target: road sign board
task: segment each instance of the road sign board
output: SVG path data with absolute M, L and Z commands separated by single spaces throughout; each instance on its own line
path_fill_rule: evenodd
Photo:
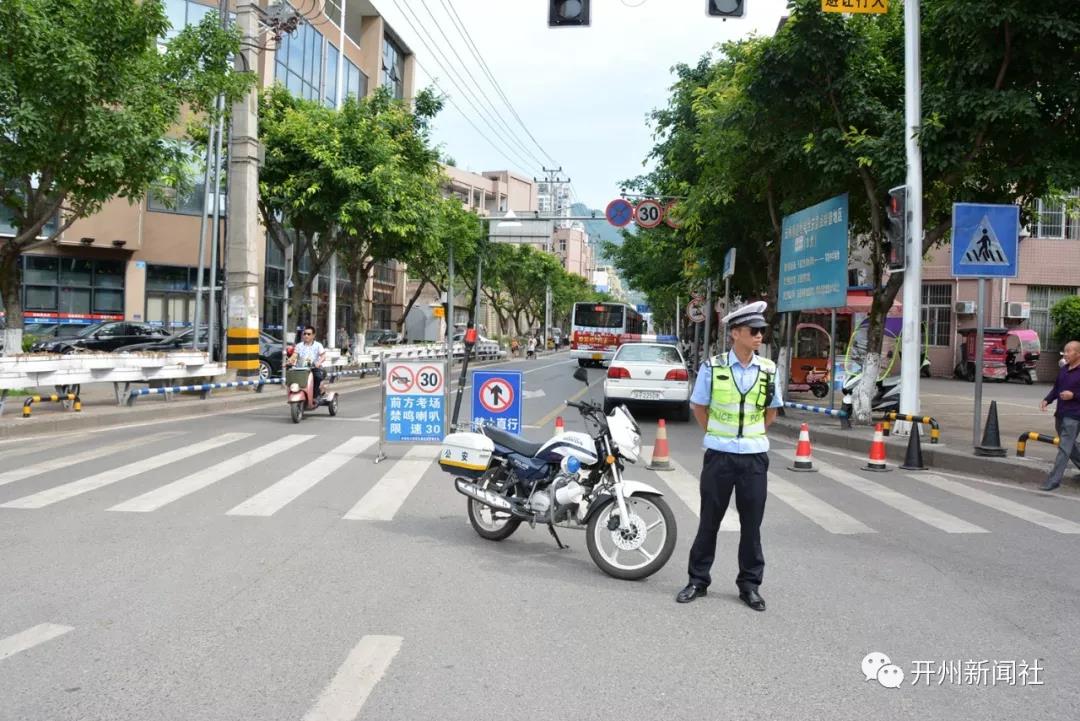
M 445 367 L 428 361 L 387 361 L 385 368 L 383 390 L 384 397 L 382 407 L 382 442 L 441 442 L 446 433 Z
M 821 10 L 824 12 L 858 14 L 884 14 L 888 12 L 888 6 L 889 0 L 821 0 Z
M 1019 216 L 1019 207 L 1015 205 L 998 204 L 953 203 L 952 270 L 953 277 L 994 277 L 1015 278 L 1018 272 Z
M 682 223 L 677 220 L 674 216 L 673 211 L 677 204 L 677 201 L 673 201 L 668 204 L 664 210 L 664 222 L 670 227 L 674 229 L 678 229 L 682 227 Z
M 841 307 L 846 304 L 848 251 L 848 195 L 843 194 L 783 218 L 778 311 L 783 312 L 811 309 Z
M 697 299 L 695 299 L 687 304 L 687 317 L 694 323 L 699 323 L 704 322 L 706 315 L 703 306 L 703 302 Z
M 523 427 L 522 414 L 522 392 L 523 374 L 519 371 L 474 371 L 472 381 L 473 392 L 472 403 L 472 414 L 473 424 L 489 424 L 513 433 L 520 433 Z
M 730 277 L 734 274 L 736 254 L 736 248 L 729 249 L 725 255 L 723 269 L 722 280 Z
M 633 206 L 629 201 L 619 198 L 611 201 L 607 206 L 605 211 L 605 215 L 609 223 L 617 227 L 623 227 L 629 224 L 633 220 L 634 212 Z
M 662 222 L 664 213 L 663 208 L 659 202 L 647 199 L 638 203 L 634 211 L 634 220 L 639 227 L 650 229 L 656 227 Z

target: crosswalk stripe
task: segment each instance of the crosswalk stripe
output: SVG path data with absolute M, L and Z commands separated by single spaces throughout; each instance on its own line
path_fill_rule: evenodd
M 924 523 L 949 533 L 988 533 L 986 529 L 944 512 L 878 483 L 869 480 L 815 458 L 814 463 L 821 475 L 868 496 Z M 790 459 L 795 455 L 790 452 L 777 452 L 777 454 Z
M 988 492 L 931 473 L 908 474 L 905 477 L 920 481 L 934 487 L 1007 514 L 1063 534 L 1080 534 L 1080 524 L 1036 509 Z
M 700 487 L 699 479 L 690 473 L 673 458 L 669 459 L 674 470 L 665 472 L 657 472 L 657 476 L 669 486 L 695 516 L 699 516 L 700 508 Z M 741 532 L 741 526 L 738 514 L 734 504 L 734 493 L 732 499 L 721 523 L 720 531 Z M 641 450 L 641 458 L 651 458 L 653 446 L 643 446 Z
M 315 437 L 310 435 L 287 435 L 262 446 L 243 453 L 112 507 L 107 510 L 123 512 L 152 512 L 166 505 L 207 487 L 214 483 L 292 448 Z
M 768 477 L 768 489 L 771 494 L 830 533 L 837 534 L 845 534 L 874 533 L 875 531 L 851 516 L 823 501 L 799 487 L 771 473 Z
M 63 635 L 73 630 L 73 627 L 49 623 L 42 623 L 21 632 L 0 640 L 0 660 L 2 660 Z
M 113 469 L 11 501 L 0 505 L 4 508 L 37 509 L 107 486 L 126 479 L 173 463 L 248 437 L 254 434 L 237 432 L 224 434 L 212 439 L 156 455 Z
M 84 463 L 134 447 L 146 445 L 182 434 L 178 431 L 172 431 L 153 434 L 128 440 L 118 443 L 90 449 L 81 453 L 70 455 L 64 455 L 45 461 L 12 469 L 0 474 L 0 486 L 8 484 L 30 477 L 58 470 L 70 466 Z
M 302 721 L 355 721 L 371 692 L 382 677 L 401 648 L 403 640 L 400 636 L 367 635 L 363 637 L 350 653 L 333 678 L 323 690 L 313 707 L 305 715 Z
M 414 446 L 408 451 L 403 459 L 397 461 L 390 469 L 360 500 L 343 518 L 349 520 L 361 520 L 390 521 L 436 457 L 439 449 L 435 446 Z
M 376 442 L 379 438 L 372 436 L 355 436 L 334 449 L 319 456 L 313 461 L 249 499 L 228 511 L 226 515 L 269 517 L 307 491 L 335 471 L 359 455 Z

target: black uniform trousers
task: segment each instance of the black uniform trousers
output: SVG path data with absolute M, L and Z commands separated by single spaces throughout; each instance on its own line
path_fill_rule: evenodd
M 736 584 L 740 590 L 756 590 L 763 580 L 764 558 L 761 545 L 760 530 L 767 494 L 767 475 L 769 460 L 767 453 L 741 454 L 707 450 L 700 479 L 700 494 L 701 498 L 699 526 L 690 553 L 688 570 L 690 582 L 700 587 L 708 587 L 711 582 L 710 570 L 714 561 L 718 532 L 733 490 L 741 526 L 741 534 L 738 553 L 739 569 Z

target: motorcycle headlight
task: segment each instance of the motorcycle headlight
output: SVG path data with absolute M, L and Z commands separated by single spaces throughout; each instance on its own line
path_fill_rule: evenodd
M 300 392 L 300 388 L 298 383 L 292 383 L 289 387 L 290 392 L 296 393 L 295 392 Z

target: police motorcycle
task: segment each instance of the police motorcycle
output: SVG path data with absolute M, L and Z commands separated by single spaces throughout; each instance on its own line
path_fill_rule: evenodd
M 522 523 L 547 525 L 560 550 L 565 548 L 554 527 L 586 531 L 586 543 L 593 562 L 608 575 L 625 580 L 643 579 L 661 569 L 670 558 L 678 535 L 674 515 L 658 489 L 644 483 L 623 478 L 625 463 L 637 463 L 641 450 L 641 430 L 625 406 L 617 406 L 606 416 L 599 403 L 567 401 L 567 405 L 577 409 L 586 422 L 596 427 L 595 434 L 568 431 L 537 444 L 491 426 L 481 426 L 478 432 L 453 432 L 444 439 L 439 458 L 440 468 L 455 476 L 455 488 L 466 497 L 468 519 L 476 532 L 484 539 L 500 542 L 513 534 Z M 578 367 L 572 377 L 588 384 L 587 370 Z

